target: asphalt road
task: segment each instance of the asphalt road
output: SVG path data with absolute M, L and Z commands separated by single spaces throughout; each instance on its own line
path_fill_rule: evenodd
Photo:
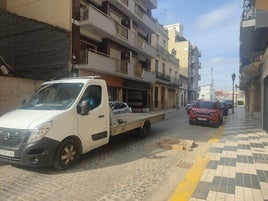
M 113 138 L 109 144 L 94 150 L 83 156 L 81 162 L 71 169 L 64 171 L 58 171 L 49 167 L 36 168 L 20 167 L 0 163 L 0 200 L 19 200 L 23 201 L 36 200 L 73 200 L 105 200 L 128 201 L 157 200 L 161 201 L 167 200 L 194 161 L 196 155 L 205 150 L 208 140 L 218 129 L 204 126 L 193 126 L 188 124 L 188 117 L 184 109 L 174 110 L 168 112 L 165 120 L 157 123 L 152 126 L 151 135 L 144 139 L 140 139 L 135 133 L 130 133 Z M 172 140 L 194 140 L 196 145 L 191 151 L 187 150 L 183 151 L 159 146 L 159 142 L 167 139 Z

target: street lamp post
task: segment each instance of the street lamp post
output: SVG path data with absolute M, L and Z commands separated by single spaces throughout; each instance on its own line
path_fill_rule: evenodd
M 238 86 L 237 84 L 235 85 L 236 91 L 236 102 L 235 106 L 237 107 L 238 104 L 237 99 L 237 94 L 238 96 L 237 92 Z
M 233 87 L 233 91 L 232 98 L 233 102 L 232 113 L 234 113 L 234 83 L 236 75 L 234 72 L 232 75 Z

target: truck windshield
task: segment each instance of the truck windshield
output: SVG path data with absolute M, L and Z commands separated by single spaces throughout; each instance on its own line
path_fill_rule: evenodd
M 81 90 L 83 86 L 83 83 L 56 83 L 54 84 L 45 84 L 40 86 L 38 90 L 34 93 L 32 97 L 21 106 L 20 109 L 39 110 L 64 110 L 69 108 L 73 104 Z

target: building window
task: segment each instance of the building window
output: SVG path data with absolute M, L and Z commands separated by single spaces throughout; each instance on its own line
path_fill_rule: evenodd
M 165 63 L 162 63 L 162 74 L 165 75 Z
M 158 68 L 159 62 L 158 60 L 155 60 L 155 72 L 158 72 Z
M 159 45 L 159 35 L 156 35 L 156 44 Z
M 163 47 L 166 48 L 166 40 L 163 40 Z

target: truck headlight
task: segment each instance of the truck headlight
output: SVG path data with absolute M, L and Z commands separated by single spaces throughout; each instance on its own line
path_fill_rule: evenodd
M 53 123 L 54 122 L 50 121 L 48 122 L 47 122 L 38 126 L 34 129 L 31 132 L 31 134 L 29 138 L 27 143 L 32 143 L 37 141 L 43 138 L 49 131 L 52 127 Z

